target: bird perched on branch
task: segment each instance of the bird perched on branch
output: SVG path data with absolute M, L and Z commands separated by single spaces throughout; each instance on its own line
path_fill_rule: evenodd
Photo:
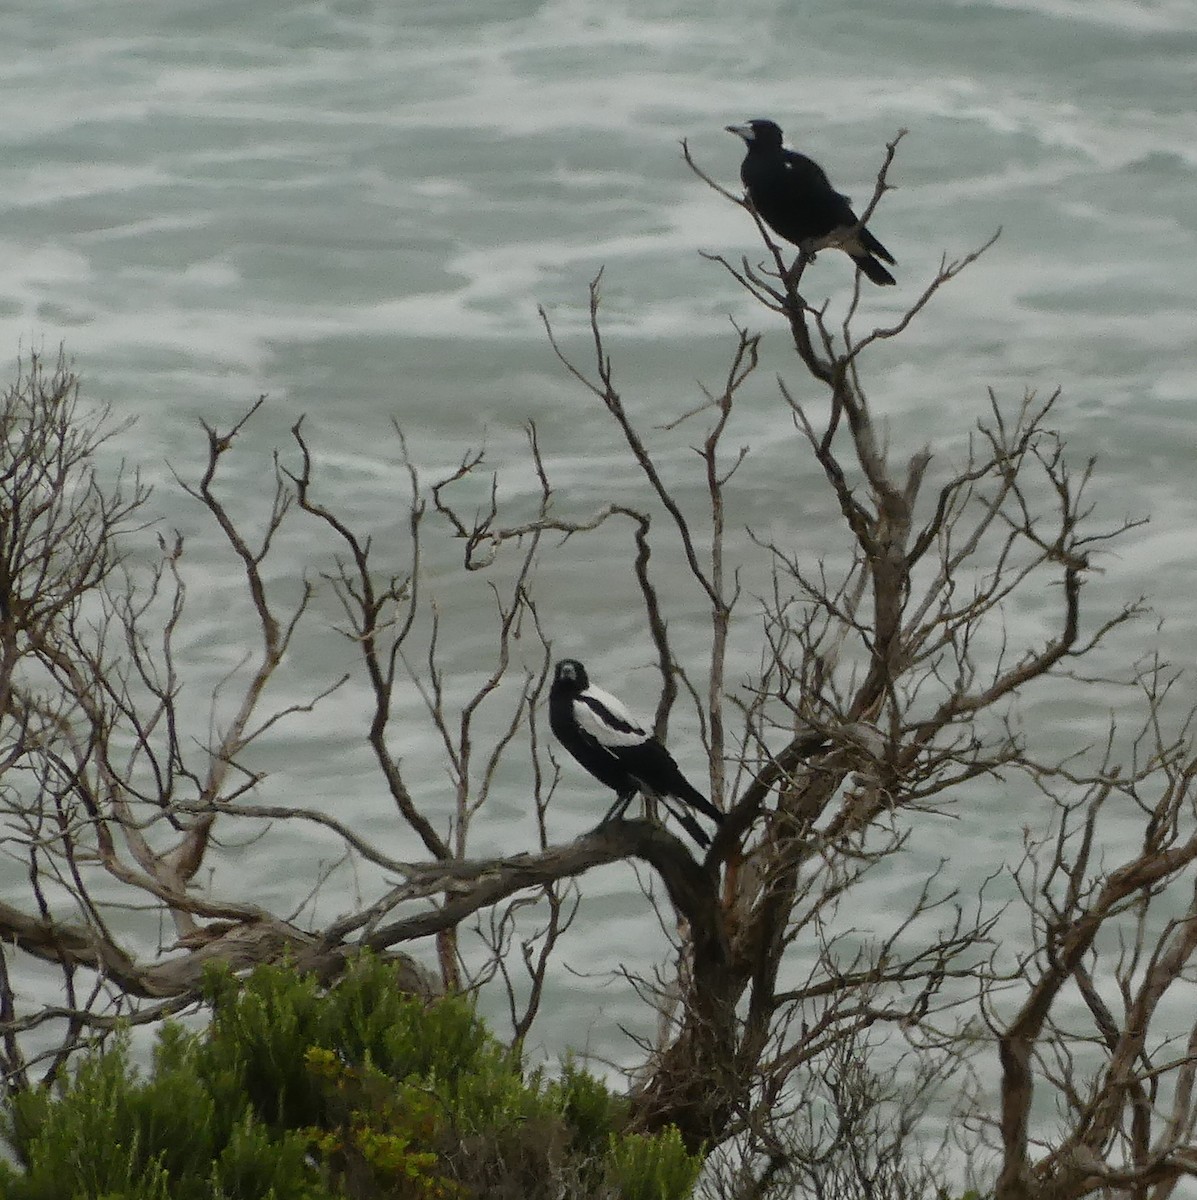
M 600 824 L 604 824 L 623 812 L 639 792 L 659 798 L 701 848 L 711 844 L 708 835 L 688 813 L 677 811 L 667 803 L 671 798 L 695 809 L 720 825 L 724 816 L 686 780 L 669 752 L 616 698 L 591 684 L 582 663 L 566 658 L 557 664 L 549 698 L 550 725 L 555 736 L 572 756 L 599 781 L 616 791 L 617 799 Z
M 783 239 L 796 245 L 804 252 L 812 255 L 821 248 L 836 247 L 847 253 L 870 280 L 879 285 L 894 285 L 895 279 L 881 263 L 896 261 L 882 243 L 858 221 L 848 198 L 835 190 L 821 167 L 811 159 L 784 146 L 782 130 L 772 120 L 754 119 L 743 125 L 730 125 L 725 128 L 743 139 L 748 149 L 741 166 L 741 178 L 751 203 L 765 224 Z

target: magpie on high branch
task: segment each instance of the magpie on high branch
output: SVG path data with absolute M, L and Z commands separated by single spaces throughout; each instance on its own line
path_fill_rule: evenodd
M 741 178 L 751 203 L 763 222 L 776 234 L 810 256 L 822 248 L 841 248 L 873 283 L 892 286 L 896 281 L 880 260 L 892 264 L 896 261 L 883 244 L 858 220 L 847 197 L 834 189 L 822 168 L 810 158 L 784 146 L 782 130 L 771 120 L 755 119 L 743 124 L 724 127 L 744 140 L 748 150 L 741 166 Z

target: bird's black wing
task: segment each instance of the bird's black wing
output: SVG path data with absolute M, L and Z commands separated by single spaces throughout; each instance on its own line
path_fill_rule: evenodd
M 822 168 L 810 158 L 793 150 L 783 149 L 772 155 L 755 159 L 750 153 L 743 165 L 742 174 L 749 195 L 760 216 L 770 228 L 784 239 L 800 246 L 824 238 L 838 230 L 853 225 L 856 220 L 848 200 L 834 189 Z
M 787 170 L 794 172 L 794 177 L 802 191 L 801 201 L 807 212 L 811 225 L 820 227 L 821 234 L 828 234 L 855 225 L 858 219 L 852 207 L 850 196 L 837 191 L 822 168 L 812 160 L 794 151 L 785 151 Z
M 783 149 L 780 155 L 784 170 L 791 181 L 791 186 L 813 193 L 828 193 L 838 196 L 821 166 L 812 159 L 794 150 Z
M 818 213 L 818 224 L 825 226 L 823 235 L 830 236 L 856 225 L 859 219 L 854 210 L 849 196 L 834 189 L 825 173 L 818 164 L 794 151 L 785 150 L 784 154 L 796 176 L 809 187 L 809 202 L 813 224 Z M 857 234 L 861 249 L 889 263 L 896 262 L 890 251 L 863 225 Z

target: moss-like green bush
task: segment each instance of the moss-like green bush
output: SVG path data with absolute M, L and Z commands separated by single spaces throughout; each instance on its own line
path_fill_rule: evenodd
M 131 1065 L 124 1042 L 87 1057 L 55 1092 L 24 1092 L 10 1099 L 2 1129 L 20 1167 L 0 1164 L 0 1196 L 10 1200 L 325 1200 L 334 1199 L 456 1200 L 611 1195 L 637 1200 L 680 1200 L 692 1191 L 701 1160 L 686 1152 L 674 1130 L 649 1139 L 622 1132 L 627 1106 L 598 1081 L 569 1062 L 556 1082 L 525 1074 L 460 997 L 425 1004 L 401 993 L 387 964 L 364 957 L 330 991 L 286 968 L 260 968 L 243 981 L 215 974 L 209 979 L 210 1027 L 200 1034 L 169 1024 L 160 1031 L 150 1072 L 142 1074 Z

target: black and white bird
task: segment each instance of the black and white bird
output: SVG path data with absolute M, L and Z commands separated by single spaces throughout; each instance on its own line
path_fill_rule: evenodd
M 745 140 L 748 150 L 741 166 L 741 179 L 756 212 L 770 229 L 808 254 L 830 246 L 844 250 L 871 281 L 879 285 L 894 285 L 895 279 L 882 264 L 896 261 L 882 243 L 866 228 L 860 225 L 848 198 L 834 189 L 822 168 L 811 159 L 784 146 L 782 130 L 772 120 L 754 119 L 742 125 L 730 125 L 725 128 Z
M 714 805 L 686 780 L 669 752 L 616 698 L 591 683 L 581 662 L 566 658 L 557 663 L 549 698 L 550 727 L 559 741 L 572 756 L 599 781 L 617 792 L 617 800 L 602 820 L 604 824 L 623 811 L 639 792 L 659 798 L 701 848 L 710 845 L 709 837 L 690 814 L 677 811 L 667 803 L 671 798 L 690 806 L 720 825 L 724 817 Z

